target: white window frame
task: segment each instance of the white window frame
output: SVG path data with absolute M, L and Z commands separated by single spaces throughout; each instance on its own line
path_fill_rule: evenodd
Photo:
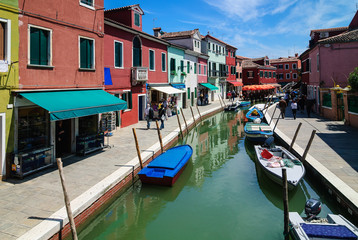
M 289 64 L 285 64 L 285 70 L 289 70 Z
M 96 56 L 95 57 L 96 49 L 96 43 L 94 38 L 92 38 L 84 36 L 79 35 L 78 40 L 78 57 L 79 63 L 78 61 L 79 66 L 78 64 L 79 69 L 84 70 L 95 70 L 96 68 L 96 60 L 95 62 Z M 93 68 L 90 68 L 86 69 L 88 68 L 85 69 L 81 68 L 80 47 L 80 40 L 81 38 L 88 39 L 88 40 L 92 40 L 93 42 Z
M 149 56 L 149 63 L 148 61 L 149 64 L 148 69 L 149 67 L 149 71 L 156 71 L 155 62 L 155 50 L 151 49 L 149 49 L 148 54 L 149 52 L 148 56 L 149 54 L 148 58 Z M 153 57 L 154 65 L 154 69 L 150 69 L 150 54 L 151 50 L 153 53 Z
M 124 52 L 123 54 L 124 50 L 124 46 L 123 42 L 116 40 L 114 40 L 114 64 L 114 68 L 119 69 L 124 69 L 124 58 L 123 60 Z M 115 49 L 116 51 L 115 45 L 116 45 L 115 43 L 120 43 L 122 46 L 122 57 L 121 55 L 122 61 L 122 66 L 117 67 L 115 64 L 115 59 L 116 53 Z
M 46 28 L 40 26 L 29 24 L 28 25 L 28 61 L 28 65 L 33 66 L 37 66 L 44 67 L 48 66 L 52 67 L 52 62 L 53 58 L 52 51 L 52 38 L 53 34 L 52 33 L 52 29 Z M 49 49 L 49 60 L 48 65 L 38 65 L 30 64 L 30 29 L 31 27 L 41 29 L 47 31 L 49 31 L 50 36 L 49 39 L 50 42 L 48 43 L 50 44 Z
M 9 65 L 11 61 L 11 20 L 7 19 L 0 18 L 0 22 L 6 23 L 5 24 L 6 27 L 5 32 L 6 35 L 5 40 L 5 60 Z
M 166 58 L 167 60 L 166 53 L 165 52 L 161 52 L 161 68 L 162 72 L 166 72 L 167 72 L 167 65 Z M 163 55 L 166 57 L 164 57 L 165 61 L 165 70 L 163 71 L 163 67 L 162 69 L 163 65 L 163 61 L 162 63 Z
M 290 73 L 286 73 L 286 79 L 290 79 Z
M 295 71 L 297 69 L 297 65 L 298 64 L 294 63 L 293 62 L 292 67 Z
M 92 10 L 95 10 L 94 5 L 95 7 L 95 0 L 93 0 L 93 6 L 91 6 L 87 4 L 81 2 L 81 0 L 79 0 L 80 7 L 81 6 L 88 8 Z

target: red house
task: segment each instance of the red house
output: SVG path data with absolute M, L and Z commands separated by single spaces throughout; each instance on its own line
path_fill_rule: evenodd
M 298 54 L 294 54 L 296 55 L 294 57 L 290 56 L 286 58 L 281 57 L 277 59 L 272 59 L 270 60 L 270 64 L 277 69 L 276 72 L 277 82 L 282 85 L 284 85 L 290 82 L 298 82 L 299 80 L 299 71 L 301 67 L 301 62 L 298 58 Z
M 243 84 L 245 85 L 249 85 L 270 84 L 275 86 L 277 85 L 276 74 L 276 67 L 271 66 L 268 58 L 266 55 L 266 57 L 251 59 L 247 59 L 243 60 L 242 67 Z
M 167 42 L 154 36 L 148 34 L 142 31 L 142 17 L 144 13 L 137 3 L 136 5 L 129 6 L 106 10 L 104 14 L 104 29 L 105 33 L 104 44 L 105 87 L 106 91 L 126 101 L 129 108 L 116 115 L 120 123 L 120 126 L 125 127 L 136 123 L 140 120 L 144 120 L 144 110 L 149 97 L 149 94 L 146 88 L 147 84 L 159 83 L 168 85 Z
M 241 90 L 241 86 L 243 86 L 242 82 L 241 81 L 239 82 L 236 76 L 236 64 L 237 66 L 236 57 L 236 52 L 237 48 L 227 44 L 226 47 L 226 65 L 228 77 L 226 79 L 228 83 L 227 88 L 227 92 L 230 91 L 234 90 L 236 92 L 240 92 Z

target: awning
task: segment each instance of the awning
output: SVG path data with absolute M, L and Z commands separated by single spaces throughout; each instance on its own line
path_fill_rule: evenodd
M 92 115 L 102 113 L 127 109 L 127 103 L 124 101 L 102 90 L 76 90 L 72 91 L 62 91 L 40 92 L 32 92 L 20 93 L 20 95 L 37 105 L 49 111 L 51 121 L 74 118 Z
M 229 81 L 227 82 L 235 86 L 243 86 L 243 83 L 234 81 Z
M 185 93 L 185 91 L 169 86 L 162 86 L 160 87 L 152 87 L 150 88 L 167 94 L 174 94 Z
M 219 90 L 219 88 L 209 83 L 200 83 L 201 85 L 213 91 L 214 90 Z
M 171 84 L 171 86 L 178 89 L 182 89 L 186 88 L 185 84 Z

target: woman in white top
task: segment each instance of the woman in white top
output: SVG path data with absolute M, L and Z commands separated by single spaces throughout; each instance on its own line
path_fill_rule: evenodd
M 297 105 L 297 104 L 296 100 L 293 100 L 291 104 L 291 107 L 294 119 L 296 119 Z

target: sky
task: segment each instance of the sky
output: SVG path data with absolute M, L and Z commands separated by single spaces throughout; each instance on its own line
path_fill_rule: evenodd
M 205 35 L 209 32 L 213 36 L 237 48 L 237 55 L 253 58 L 267 56 L 271 59 L 282 57 L 292 56 L 296 53 L 300 54 L 306 50 L 310 39 L 310 30 L 317 29 L 348 26 L 358 8 L 358 0 L 179 0 L 145 0 L 141 1 L 123 0 L 104 0 L 104 9 L 111 9 L 135 4 L 139 4 L 145 14 L 142 19 L 144 32 L 153 34 L 153 27 L 161 27 L 164 32 L 173 32 L 191 30 L 198 28 L 201 34 Z

